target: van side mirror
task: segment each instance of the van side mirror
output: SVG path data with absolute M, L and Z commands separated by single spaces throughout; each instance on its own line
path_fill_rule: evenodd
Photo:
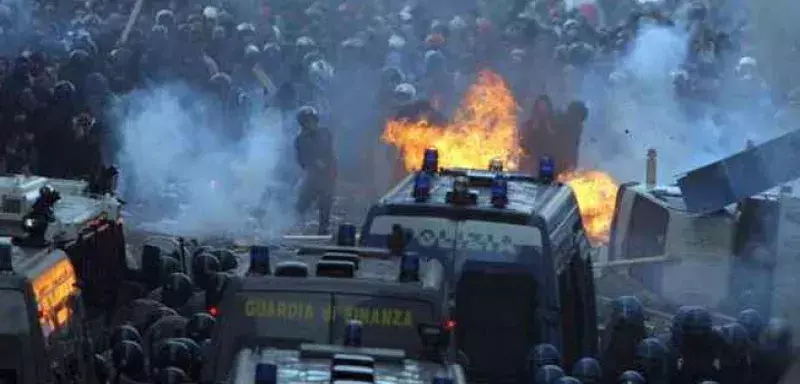
M 443 351 L 449 346 L 450 332 L 447 332 L 442 325 L 433 323 L 421 323 L 418 327 L 418 333 L 424 347 L 428 349 L 439 351 Z

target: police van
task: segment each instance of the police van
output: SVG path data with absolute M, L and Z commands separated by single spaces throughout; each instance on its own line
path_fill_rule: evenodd
M 85 315 L 77 286 L 77 276 L 66 253 L 57 249 L 28 256 L 20 249 L 7 242 L 0 244 L 0 332 L 0 384 L 78 382 L 94 382 L 91 347 L 84 326 Z
M 433 347 L 423 334 L 432 329 L 445 329 L 447 322 L 446 287 L 443 268 L 435 260 L 418 265 L 418 259 L 395 259 L 384 251 L 353 248 L 356 252 L 345 252 L 341 249 L 314 254 L 293 251 L 270 255 L 269 248 L 253 247 L 250 265 L 254 273 L 243 278 L 232 278 L 217 309 L 217 326 L 212 337 L 212 352 L 203 375 L 208 382 L 223 382 L 230 379 L 237 369 L 237 356 L 244 351 L 256 351 L 272 349 L 301 353 L 312 345 L 342 346 L 345 342 L 345 328 L 349 321 L 358 321 L 362 328 L 359 347 L 378 348 L 402 352 L 402 360 L 435 361 L 444 344 Z M 360 351 L 356 354 L 382 360 L 371 352 Z M 447 330 L 440 330 L 441 335 L 447 335 Z
M 93 372 L 84 366 L 91 361 L 89 337 L 85 331 L 90 309 L 114 304 L 117 286 L 124 273 L 124 238 L 119 220 L 120 204 L 113 196 L 93 197 L 86 193 L 88 186 L 85 182 L 19 176 L 0 178 L 0 314 L 0 383 L 42 383 L 68 381 L 80 378 L 79 382 L 91 382 Z
M 536 343 L 549 342 L 561 347 L 567 361 L 595 352 L 597 342 L 595 296 L 589 244 L 582 223 L 577 201 L 571 188 L 555 181 L 552 159 L 542 159 L 538 176 L 503 171 L 501 162 L 494 160 L 487 170 L 457 169 L 438 169 L 438 151 L 431 149 L 425 152 L 421 170 L 410 175 L 371 207 L 361 230 L 360 246 L 381 246 L 395 242 L 398 237 L 405 237 L 404 248 L 425 258 L 440 260 L 445 267 L 449 284 L 453 289 L 456 344 L 469 358 L 468 375 L 471 380 L 494 383 L 515 382 L 526 373 L 526 353 Z

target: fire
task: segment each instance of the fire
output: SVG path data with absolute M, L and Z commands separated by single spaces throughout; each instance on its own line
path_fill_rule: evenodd
M 559 181 L 566 183 L 572 188 L 576 196 L 583 221 L 583 225 L 590 240 L 596 244 L 604 244 L 608 242 L 618 189 L 618 184 L 611 176 L 604 172 L 595 170 L 579 170 L 564 173 L 558 176 Z
M 395 146 L 400 150 L 406 170 L 411 171 L 420 167 L 420 157 L 426 148 L 434 147 L 439 150 L 439 167 L 487 168 L 492 158 L 499 157 L 507 169 L 516 169 L 522 152 L 518 139 L 516 103 L 510 90 L 500 76 L 490 71 L 482 71 L 478 76 L 477 82 L 471 86 L 451 123 L 446 126 L 435 126 L 427 121 L 418 121 L 392 120 L 388 121 L 382 137 L 383 141 Z
M 436 126 L 427 121 L 388 120 L 382 136 L 383 141 L 393 145 L 399 149 L 406 170 L 412 171 L 421 167 L 421 157 L 425 150 L 432 147 L 439 150 L 439 167 L 486 169 L 493 158 L 500 158 L 507 170 L 517 170 L 523 150 L 519 142 L 517 106 L 511 91 L 500 76 L 490 71 L 481 71 L 476 82 L 470 88 L 451 122 L 445 126 Z M 575 192 L 587 234 L 594 244 L 607 243 L 616 200 L 617 184 L 607 173 L 595 170 L 583 170 L 559 174 L 559 180 L 571 186 Z

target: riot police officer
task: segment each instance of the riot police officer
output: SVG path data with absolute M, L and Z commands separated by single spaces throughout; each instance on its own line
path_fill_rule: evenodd
M 647 338 L 641 342 L 637 348 L 636 355 L 636 366 L 638 371 L 642 373 L 648 383 L 655 384 L 668 384 L 670 376 L 667 348 L 662 341 L 656 338 Z
M 560 353 L 552 344 L 541 343 L 543 344 L 538 344 L 531 349 L 528 356 L 528 370 L 531 374 L 535 374 L 541 367 L 548 365 L 561 366 L 562 360 Z
M 536 384 L 554 384 L 558 380 L 564 376 L 564 372 L 560 367 L 556 365 L 549 364 L 541 367 L 535 373 L 533 382 Z
M 601 364 L 604 369 L 604 382 L 613 382 L 625 371 L 635 367 L 636 349 L 640 342 L 645 338 L 646 332 L 644 325 L 644 308 L 640 301 L 634 296 L 623 296 L 614 300 L 611 304 L 611 313 L 607 323 L 606 330 L 607 334 L 603 341 L 605 345 L 602 350 L 602 359 Z
M 146 379 L 145 364 L 145 355 L 142 346 L 137 342 L 130 340 L 123 340 L 112 348 L 112 359 L 115 370 L 117 374 L 118 381 L 121 376 L 127 377 L 128 381 L 142 381 Z
M 721 339 L 719 359 L 720 371 L 719 378 L 721 382 L 733 384 L 745 384 L 750 383 L 752 373 L 749 358 L 749 337 L 746 329 L 738 323 L 733 322 L 726 325 L 720 328 L 719 332 Z
M 581 384 L 600 384 L 602 379 L 602 371 L 599 363 L 594 357 L 583 357 L 575 363 L 572 369 L 572 376 L 580 381 Z
M 306 174 L 297 204 L 297 212 L 303 215 L 315 202 L 319 211 L 319 234 L 327 234 L 329 230 L 331 212 L 333 201 L 334 186 L 337 174 L 336 158 L 334 152 L 332 134 L 328 129 L 319 126 L 319 114 L 313 107 L 305 106 L 300 108 L 297 114 L 297 120 L 301 127 L 301 131 L 295 141 L 296 157 L 299 165 L 305 170 Z
M 754 382 L 766 384 L 778 383 L 791 363 L 792 351 L 792 335 L 789 324 L 785 320 L 774 318 L 768 322 L 763 331 L 760 338 L 759 352 L 754 360 L 753 368 Z
M 704 380 L 715 378 L 717 374 L 715 364 L 718 341 L 712 327 L 712 321 L 710 313 L 702 307 L 691 306 L 683 309 L 685 314 L 680 325 L 681 335 L 681 340 L 679 349 L 681 361 L 678 377 L 681 383 L 694 383 Z
M 185 335 L 195 341 L 199 343 L 211 337 L 211 333 L 216 321 L 214 317 L 207 313 L 203 312 L 198 312 L 200 313 L 193 314 L 188 320 L 186 324 Z
M 162 285 L 162 303 L 167 306 L 176 310 L 179 310 L 187 304 L 193 293 L 192 282 L 188 276 L 182 273 L 172 273 Z

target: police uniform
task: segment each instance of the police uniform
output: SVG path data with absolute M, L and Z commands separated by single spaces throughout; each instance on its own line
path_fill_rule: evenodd
M 317 111 L 310 107 L 302 107 L 298 113 L 298 120 L 303 128 L 295 141 L 295 146 L 298 164 L 306 171 L 306 177 L 303 183 L 298 200 L 297 207 L 298 212 L 303 213 L 309 209 L 312 204 L 316 203 L 319 211 L 319 234 L 327 233 L 328 229 L 333 201 L 334 184 L 336 179 L 337 166 L 333 146 L 332 134 L 327 128 L 316 126 L 307 128 L 305 119 L 315 119 L 314 126 L 319 118 Z

